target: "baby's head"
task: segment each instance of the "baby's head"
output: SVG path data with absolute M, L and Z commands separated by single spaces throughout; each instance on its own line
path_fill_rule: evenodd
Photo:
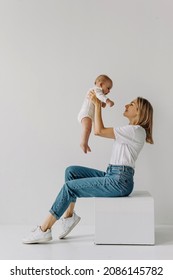
M 96 79 L 95 81 L 95 85 L 102 88 L 102 90 L 105 95 L 109 93 L 111 88 L 112 88 L 113 84 L 112 80 L 109 77 L 105 75 L 99 75 Z

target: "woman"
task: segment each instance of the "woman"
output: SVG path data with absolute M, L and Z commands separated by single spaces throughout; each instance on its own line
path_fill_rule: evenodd
M 60 239 L 65 237 L 74 227 L 80 221 L 80 217 L 74 212 L 75 203 L 77 198 L 84 197 L 114 197 L 127 196 L 132 192 L 134 183 L 133 181 L 135 162 L 145 142 L 145 141 L 153 145 L 152 133 L 153 109 L 149 101 L 143 98 L 139 97 L 125 106 L 124 116 L 128 118 L 129 124 L 125 126 L 113 128 L 113 127 L 105 128 L 102 119 L 101 103 L 96 97 L 94 92 L 89 92 L 89 98 L 95 106 L 95 112 L 94 129 L 96 135 L 108 138 L 114 139 L 113 149 L 109 165 L 106 172 L 79 166 L 71 166 L 66 169 L 65 174 L 65 182 L 50 210 L 50 214 L 49 215 L 42 225 L 33 230 L 27 238 L 23 239 L 23 243 L 29 244 L 46 242 L 52 239 L 51 229 L 55 222 L 65 213 L 64 218 L 61 219 L 62 223 L 62 232 L 59 237 Z

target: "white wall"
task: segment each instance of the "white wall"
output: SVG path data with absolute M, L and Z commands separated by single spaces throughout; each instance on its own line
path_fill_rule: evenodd
M 154 133 L 155 145 L 146 144 L 137 162 L 135 180 L 135 189 L 146 189 L 151 192 L 155 200 L 156 224 L 173 224 L 173 210 L 172 165 L 173 151 L 172 146 L 173 138 L 172 127 L 173 111 L 172 107 L 173 97 L 172 73 L 173 69 L 173 35 L 172 31 L 173 21 L 173 2 L 169 0 L 72 0 L 0 0 L 0 155 L 0 224 L 35 224 L 45 217 L 56 195 L 63 183 L 65 166 L 76 164 L 105 169 L 109 161 L 112 144 L 112 140 L 100 139 L 92 135 L 90 143 L 93 153 L 84 155 L 79 146 L 81 128 L 77 121 L 77 115 L 86 91 L 91 87 L 96 76 L 101 73 L 109 74 L 115 83 L 110 97 L 116 101 L 116 107 L 105 109 L 103 114 L 106 126 L 120 125 L 128 122 L 122 115 L 125 104 L 138 96 L 143 96 L 150 100 L 154 108 Z M 77 205 L 77 209 L 85 224 L 93 221 L 94 200 L 81 199 Z

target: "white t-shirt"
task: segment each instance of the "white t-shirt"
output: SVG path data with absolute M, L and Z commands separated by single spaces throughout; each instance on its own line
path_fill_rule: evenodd
M 113 146 L 110 164 L 115 165 L 124 165 L 129 166 L 133 168 L 135 168 L 135 162 L 146 140 L 146 133 L 144 128 L 138 125 L 125 125 L 127 126 L 118 127 L 114 128 L 115 138 Z

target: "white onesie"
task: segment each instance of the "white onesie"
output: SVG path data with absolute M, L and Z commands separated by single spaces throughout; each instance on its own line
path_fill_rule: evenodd
M 86 95 L 80 111 L 78 115 L 78 121 L 81 122 L 81 121 L 84 117 L 88 117 L 92 119 L 93 122 L 94 120 L 94 108 L 95 108 L 94 104 L 90 101 L 88 97 L 88 93 L 93 90 L 94 90 L 98 99 L 103 102 L 106 103 L 107 98 L 104 94 L 102 90 L 102 88 L 96 86 L 92 88 L 87 92 L 87 94 Z

